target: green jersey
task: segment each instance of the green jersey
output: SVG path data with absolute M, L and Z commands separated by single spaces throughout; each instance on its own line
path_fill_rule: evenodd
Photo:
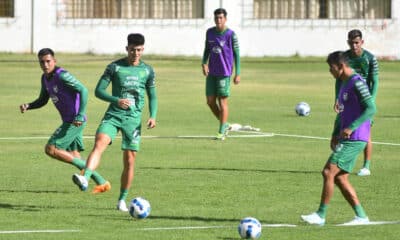
M 145 91 L 147 94 L 149 99 L 150 113 L 150 117 L 155 119 L 157 110 L 157 100 L 155 90 L 155 74 L 153 68 L 141 61 L 138 66 L 133 66 L 128 63 L 127 58 L 122 58 L 108 65 L 104 73 L 98 83 L 95 92 L 95 96 L 110 103 L 106 113 L 118 117 L 128 116 L 141 117 L 142 110 L 145 102 Z M 118 99 L 129 99 L 131 103 L 129 109 L 123 109 L 118 106 Z M 111 96 L 106 90 L 110 83 L 112 84 Z
M 361 56 L 356 56 L 350 51 L 352 50 L 347 50 L 345 53 L 349 60 L 349 66 L 352 68 L 365 79 L 369 89 L 372 96 L 375 100 L 377 93 L 379 78 L 379 68 L 377 60 L 375 56 L 367 50 L 363 49 Z M 335 99 L 337 99 L 340 87 L 341 81 L 336 79 L 335 92 Z

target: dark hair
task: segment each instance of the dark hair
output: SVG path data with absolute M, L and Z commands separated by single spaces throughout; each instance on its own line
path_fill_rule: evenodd
M 145 41 L 145 39 L 143 35 L 139 33 L 132 33 L 128 35 L 127 39 L 128 45 L 131 45 L 132 44 L 136 46 L 143 45 L 144 45 Z
M 362 33 L 361 31 L 357 29 L 354 29 L 348 32 L 348 40 L 352 40 L 358 37 L 360 37 L 361 40 L 362 38 Z
M 343 63 L 343 64 L 348 65 L 348 58 L 345 54 L 345 52 L 341 51 L 336 51 L 331 53 L 330 53 L 327 58 L 326 62 L 330 65 L 339 65 Z
M 221 14 L 223 14 L 225 18 L 227 15 L 227 11 L 223 8 L 219 8 L 214 11 L 214 16 Z
M 37 56 L 40 57 L 47 55 L 50 55 L 54 57 L 54 51 L 52 49 L 48 48 L 44 48 L 40 50 L 39 51 Z

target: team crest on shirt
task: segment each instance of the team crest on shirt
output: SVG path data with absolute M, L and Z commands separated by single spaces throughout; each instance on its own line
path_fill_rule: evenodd
M 222 50 L 219 46 L 214 46 L 212 49 L 213 52 L 217 54 L 221 54 Z
M 56 85 L 54 86 L 53 87 L 53 91 L 56 93 L 58 93 L 58 86 Z

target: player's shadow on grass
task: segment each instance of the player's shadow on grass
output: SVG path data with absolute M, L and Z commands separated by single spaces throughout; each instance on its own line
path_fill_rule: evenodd
M 238 218 L 222 218 L 212 217 L 192 216 L 167 216 L 155 215 L 151 215 L 147 218 L 151 219 L 164 220 L 189 221 L 208 222 L 230 222 L 235 223 L 231 226 L 233 227 L 237 227 L 237 224 L 242 220 Z M 264 219 L 260 219 L 258 220 L 264 224 L 281 224 L 283 223 L 279 222 L 268 221 Z
M 320 174 L 320 171 L 315 171 L 295 170 L 283 170 L 263 169 L 249 169 L 229 168 L 195 168 L 181 167 L 183 168 L 175 167 L 141 167 L 141 169 L 165 170 L 183 170 L 188 171 L 186 170 L 197 171 L 222 171 L 243 172 L 248 172 L 269 173 L 283 173 L 304 174 L 313 174 L 315 173 Z
M 33 205 L 28 205 L 14 204 L 4 203 L 0 203 L 0 209 L 5 208 L 3 209 L 16 210 L 20 211 L 35 212 L 42 211 L 42 207 Z M 45 207 L 48 208 L 50 207 Z
M 68 194 L 72 193 L 67 191 L 51 190 L 36 190 L 18 189 L 0 189 L 0 194 L 1 192 L 10 193 L 31 193 L 44 194 L 42 193 L 49 194 L 53 193 L 60 194 Z

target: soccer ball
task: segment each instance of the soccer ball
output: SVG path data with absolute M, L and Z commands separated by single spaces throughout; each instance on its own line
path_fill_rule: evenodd
M 262 227 L 260 222 L 256 219 L 252 217 L 246 217 L 240 221 L 240 223 L 238 227 L 238 231 L 242 239 L 258 239 L 261 235 Z
M 311 110 L 311 109 L 308 103 L 304 102 L 301 102 L 297 104 L 295 108 L 295 113 L 296 111 L 297 115 L 302 116 L 308 116 L 310 114 Z
M 132 217 L 139 219 L 143 219 L 149 216 L 151 209 L 150 203 L 145 199 L 141 197 L 137 197 L 137 198 L 132 199 L 129 206 L 129 212 Z

